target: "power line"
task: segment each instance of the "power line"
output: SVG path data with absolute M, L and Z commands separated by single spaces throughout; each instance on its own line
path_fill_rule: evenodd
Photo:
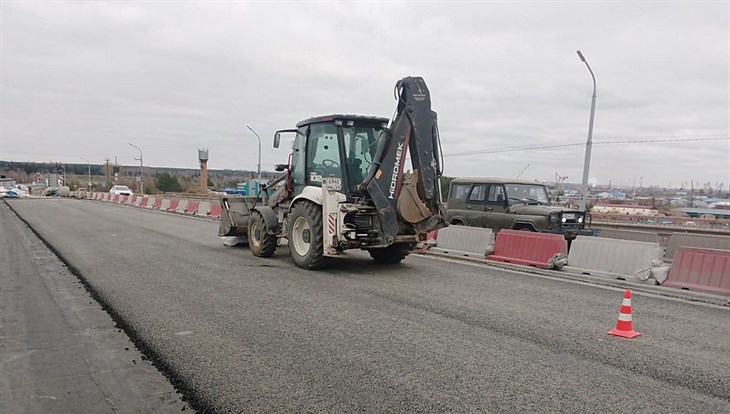
M 575 142 L 573 143 L 566 143 L 535 146 L 511 147 L 472 151 L 459 153 L 445 154 L 444 157 L 453 157 L 473 155 L 511 152 L 559 148 L 575 146 L 584 146 L 586 142 Z M 713 137 L 711 138 L 675 138 L 653 139 L 636 139 L 622 140 L 600 141 L 593 141 L 593 144 L 603 145 L 618 144 L 645 143 L 685 142 L 710 141 L 730 140 L 730 137 Z

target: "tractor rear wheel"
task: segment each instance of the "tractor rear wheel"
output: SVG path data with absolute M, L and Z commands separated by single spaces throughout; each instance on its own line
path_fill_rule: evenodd
M 319 269 L 326 265 L 327 259 L 323 253 L 323 230 L 322 207 L 310 201 L 300 201 L 293 206 L 289 215 L 288 222 L 288 231 L 289 247 L 291 256 L 296 265 L 305 269 Z
M 268 234 L 264 218 L 260 212 L 254 210 L 249 223 L 248 234 L 249 247 L 254 256 L 263 257 L 269 257 L 274 254 L 277 246 L 277 237 L 274 235 Z
M 369 249 L 368 252 L 376 263 L 383 264 L 396 264 L 401 262 L 410 252 L 408 248 L 401 244 L 395 244 L 385 248 L 373 249 Z

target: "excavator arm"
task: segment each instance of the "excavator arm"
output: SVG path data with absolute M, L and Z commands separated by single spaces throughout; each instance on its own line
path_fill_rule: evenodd
M 366 190 L 377 209 L 386 243 L 392 244 L 399 230 L 399 222 L 409 223 L 417 234 L 444 227 L 444 210 L 441 200 L 439 180 L 441 173 L 441 151 L 437 125 L 437 114 L 432 110 L 429 91 L 423 79 L 419 77 L 406 77 L 397 82 L 395 88 L 396 97 L 398 101 L 396 113 L 388 128 L 383 129 L 379 138 L 377 151 L 367 176 L 360 187 Z M 410 157 L 412 173 L 405 173 L 406 157 Z

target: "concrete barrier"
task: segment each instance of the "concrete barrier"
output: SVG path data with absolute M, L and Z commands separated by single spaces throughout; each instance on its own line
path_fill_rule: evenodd
M 143 196 L 139 202 L 138 206 L 141 208 L 146 208 L 149 201 L 149 196 Z
M 209 213 L 207 217 L 215 219 L 220 219 L 222 212 L 222 207 L 220 204 L 219 200 L 214 200 L 212 204 L 211 203 L 211 208 Z
M 177 198 L 173 198 L 172 200 L 171 198 L 169 205 L 167 209 L 168 212 L 176 212 L 176 211 L 178 208 L 181 200 Z
M 184 214 L 189 215 L 194 215 L 196 214 L 199 207 L 200 201 L 198 200 L 194 200 L 190 199 L 192 200 L 188 200 L 187 205 L 185 209 Z
M 175 209 L 175 213 L 182 214 L 184 214 L 186 211 L 189 200 L 185 199 L 180 199 L 177 208 Z
M 567 243 L 564 237 L 559 234 L 540 233 L 515 230 L 501 230 L 496 237 L 493 254 L 486 256 L 486 260 L 491 260 L 516 264 L 534 266 L 544 268 L 549 267 L 550 260 L 556 255 L 560 253 L 567 254 Z
M 598 236 L 602 238 L 607 238 L 625 240 L 647 242 L 656 243 L 660 243 L 660 238 L 658 233 L 652 232 L 638 231 L 618 229 L 600 229 Z
M 572 243 L 568 259 L 568 264 L 564 269 L 592 275 L 623 279 L 636 280 L 636 272 L 651 266 L 653 260 L 662 260 L 662 249 L 658 243 L 623 240 L 584 236 L 578 236 Z
M 163 211 L 167 211 L 170 206 L 171 200 L 170 198 L 163 198 L 158 208 L 159 210 Z
M 482 258 L 493 250 L 494 242 L 494 234 L 491 229 L 453 225 L 438 231 L 436 242 L 436 246 L 431 248 L 431 251 L 456 255 Z
M 131 196 L 127 196 L 127 197 L 123 202 L 123 204 L 129 205 L 133 205 L 133 197 Z
M 209 201 L 200 201 L 197 211 L 195 214 L 197 216 L 207 217 L 211 207 L 211 202 Z
M 730 295 L 730 250 L 709 249 L 680 246 L 677 250 L 666 281 L 662 285 L 725 295 Z
M 148 206 L 149 208 L 159 210 L 161 206 L 163 199 L 163 197 L 158 196 L 154 198 L 154 202 L 153 202 Z
M 665 258 L 669 260 L 673 259 L 675 253 L 679 247 L 690 247 L 725 250 L 730 250 L 730 236 L 710 235 L 704 235 L 685 233 L 675 233 L 670 236 L 667 247 Z

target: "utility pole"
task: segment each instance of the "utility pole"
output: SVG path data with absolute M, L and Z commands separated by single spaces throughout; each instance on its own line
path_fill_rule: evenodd
M 110 183 L 110 158 L 106 157 L 105 160 L 106 164 L 105 169 L 105 189 L 109 188 L 111 186 Z
M 589 71 L 593 81 L 593 89 L 588 134 L 585 153 L 583 175 L 581 189 L 581 198 L 579 208 L 582 212 L 586 210 L 586 204 L 588 193 L 588 180 L 590 167 L 592 144 L 592 139 L 596 100 L 597 95 L 596 92 L 596 82 L 595 77 L 587 61 L 580 51 L 579 49 L 577 53 L 582 62 L 585 64 Z
M 88 179 L 87 186 L 89 191 L 91 191 L 92 186 L 91 181 L 90 165 L 90 161 L 87 159 L 83 157 L 79 157 L 83 160 L 87 162 L 88 166 Z
M 137 149 L 140 153 L 139 159 L 138 157 L 134 159 L 140 161 L 140 181 L 139 192 L 144 195 L 144 182 L 143 165 L 142 150 L 138 147 L 133 144 L 129 143 L 127 143 L 131 146 Z

